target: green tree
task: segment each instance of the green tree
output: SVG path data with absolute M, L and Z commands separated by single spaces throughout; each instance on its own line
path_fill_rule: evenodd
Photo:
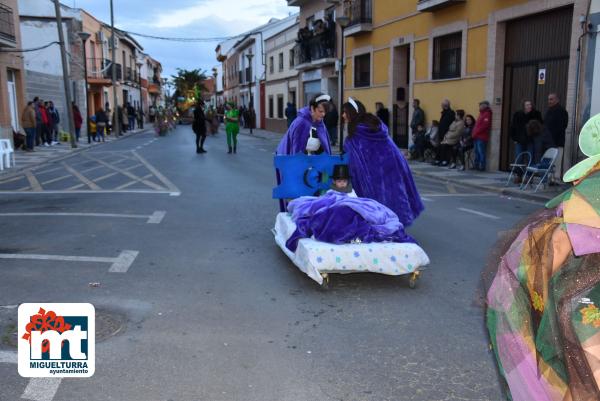
M 189 70 L 177 68 L 177 74 L 171 77 L 172 81 L 175 86 L 175 91 L 174 98 L 182 96 L 196 100 L 201 97 L 202 93 L 208 91 L 203 82 L 207 79 L 206 72 L 199 69 Z

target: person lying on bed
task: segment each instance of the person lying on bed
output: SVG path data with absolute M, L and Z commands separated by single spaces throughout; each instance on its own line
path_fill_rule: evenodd
M 346 194 L 351 197 L 357 198 L 357 196 L 352 186 L 350 174 L 348 165 L 341 165 L 335 165 L 334 168 L 332 178 L 332 183 L 330 189 L 331 190 Z
M 285 244 L 287 248 L 295 253 L 299 239 L 312 237 L 319 241 L 335 244 L 382 242 L 412 243 L 416 242 L 412 237 L 405 233 L 404 228 L 397 215 L 390 209 L 376 201 L 371 199 L 355 197 L 347 179 L 340 179 L 340 175 L 334 174 L 333 188 L 321 197 L 302 197 L 291 201 L 288 207 L 292 219 L 296 225 L 296 230 Z M 349 188 L 351 192 L 346 192 Z

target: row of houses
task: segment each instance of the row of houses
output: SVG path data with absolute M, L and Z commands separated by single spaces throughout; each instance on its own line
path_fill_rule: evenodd
M 578 131 L 589 116 L 600 112 L 600 91 L 592 89 L 600 84 L 600 43 L 595 40 L 600 25 L 600 0 L 287 0 L 288 6 L 299 6 L 300 13 L 259 27 L 241 41 L 222 43 L 217 49 L 217 58 L 222 64 L 223 98 L 248 105 L 247 86 L 251 87 L 253 96 L 261 101 L 255 106 L 259 127 L 279 131 L 285 130 L 284 108 L 287 101 L 303 106 L 313 93 L 326 92 L 338 98 L 343 87 L 345 96 L 355 96 L 374 112 L 376 102 L 382 102 L 391 112 L 390 129 L 405 147 L 410 141 L 409 122 L 412 116 L 412 101 L 419 98 L 429 121 L 439 119 L 442 99 L 449 99 L 454 109 L 463 109 L 476 116 L 480 100 L 491 101 L 494 116 L 491 142 L 488 148 L 490 170 L 505 170 L 515 155 L 509 133 L 510 118 L 526 99 L 534 102 L 543 113 L 547 109 L 546 98 L 551 93 L 557 93 L 570 116 L 563 162 L 565 169 L 579 158 L 577 150 Z M 257 56 L 256 73 L 248 72 L 244 53 L 249 47 Z M 339 65 L 344 66 L 341 78 Z
M 111 110 L 115 110 L 114 97 L 116 92 L 118 106 L 130 104 L 137 109 L 141 108 L 147 116 L 150 106 L 163 104 L 163 82 L 161 77 L 162 65 L 145 52 L 142 46 L 126 32 L 116 30 L 115 39 L 116 60 L 112 62 L 111 27 L 84 10 L 61 5 L 62 25 L 68 56 L 68 71 L 71 84 L 71 98 L 77 104 L 83 115 L 93 116 L 99 108 L 103 108 L 108 104 Z M 0 91 L 7 96 L 8 102 L 0 102 L 0 137 L 9 138 L 20 129 L 20 114 L 26 103 L 36 97 L 46 100 L 52 100 L 62 117 L 67 115 L 67 106 L 62 67 L 54 2 L 50 0 L 0 0 Z M 116 85 L 112 84 L 112 68 L 116 69 Z M 82 135 L 86 135 L 86 124 L 82 128 Z

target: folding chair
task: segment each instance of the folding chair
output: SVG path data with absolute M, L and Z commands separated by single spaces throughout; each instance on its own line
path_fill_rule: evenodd
M 507 181 L 506 186 L 510 185 L 511 180 L 516 171 L 520 171 L 522 176 L 526 175 L 525 174 L 527 169 L 531 166 L 532 159 L 532 155 L 528 150 L 517 155 L 514 162 L 510 164 L 511 170 L 510 174 Z
M 538 192 L 537 191 L 542 184 L 545 188 L 546 183 L 551 176 L 554 172 L 555 167 L 555 163 L 558 155 L 558 148 L 549 148 L 543 155 L 540 163 L 534 166 L 530 166 L 525 170 L 525 174 L 523 178 L 523 183 L 520 189 L 522 190 L 526 188 L 531 185 L 533 178 L 537 175 L 541 176 L 539 183 L 538 183 L 534 192 Z M 527 175 L 530 175 L 529 179 L 527 181 Z
M 11 143 L 10 139 L 0 139 L 0 170 L 3 170 L 5 166 L 10 169 L 11 165 L 11 160 L 13 168 L 15 165 L 15 157 L 14 150 Z

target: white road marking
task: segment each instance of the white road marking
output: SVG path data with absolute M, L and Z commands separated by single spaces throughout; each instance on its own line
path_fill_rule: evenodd
M 43 195 L 62 194 L 60 195 L 69 194 L 121 194 L 125 193 L 134 194 L 167 194 L 171 196 L 178 196 L 182 193 L 178 192 L 174 192 L 166 190 L 100 190 L 96 191 L 88 190 L 75 190 L 71 191 L 59 190 L 27 191 L 25 190 L 30 188 L 28 187 L 20 191 L 0 191 L 0 195 Z
M 426 193 L 424 194 L 428 197 L 498 197 L 499 195 L 500 194 L 486 193 L 464 194 L 452 193 Z
M 62 380 L 61 378 L 31 378 L 26 388 L 21 397 L 23 399 L 33 401 L 52 401 L 59 387 Z
M 148 224 L 159 224 L 167 213 L 164 211 L 156 211 L 151 215 L 122 214 L 100 213 L 45 213 L 0 213 L 0 217 L 88 217 L 111 218 L 123 218 L 146 219 Z
M 164 211 L 156 211 L 148 218 L 147 223 L 150 224 L 160 224 L 167 213 Z
M 4 351 L 0 350 L 0 363 L 4 363 L 17 364 L 17 354 L 16 352 Z
M 139 253 L 139 251 L 129 250 L 123 250 L 119 256 L 109 269 L 109 272 L 114 273 L 126 273 L 135 260 Z
M 33 191 L 42 191 L 42 187 L 37 179 L 33 174 L 31 170 L 26 170 L 24 173 Z
M 422 200 L 426 202 L 433 202 L 433 200 L 429 198 L 425 197 L 421 197 L 421 201 Z
M 123 250 L 118 257 L 114 258 L 106 257 L 97 257 L 81 256 L 59 255 L 29 254 L 0 254 L 0 259 L 36 260 L 49 260 L 54 261 L 77 262 L 104 263 L 110 263 L 109 273 L 126 273 L 139 253 L 139 251 L 129 250 Z
M 101 188 L 92 181 L 68 165 L 64 162 L 62 164 L 65 169 L 74 176 L 80 181 L 85 184 L 92 190 L 100 190 Z
M 132 154 L 159 180 L 172 192 L 176 192 L 180 193 L 180 190 L 169 180 L 155 168 L 144 159 L 138 154 L 134 151 L 132 151 Z
M 485 213 L 470 209 L 466 208 L 458 208 L 458 210 L 462 210 L 461 211 L 473 214 L 483 217 L 489 218 L 491 219 L 498 220 L 501 218 L 500 217 L 493 215 Z

